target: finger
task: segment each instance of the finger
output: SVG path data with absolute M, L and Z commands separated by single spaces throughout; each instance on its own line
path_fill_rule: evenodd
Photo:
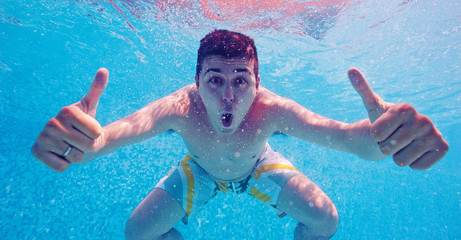
M 55 130 L 61 128 L 53 121 L 55 120 L 50 120 L 49 126 L 54 125 L 54 129 L 52 130 L 48 129 L 39 134 L 35 143 L 32 148 L 32 152 L 36 158 L 40 160 L 44 163 L 51 161 L 51 163 L 56 162 L 52 159 L 57 159 L 53 156 L 58 156 L 58 159 L 65 160 L 71 162 L 80 162 L 83 158 L 84 152 L 64 140 L 62 136 L 67 134 L 64 134 L 60 131 Z M 56 164 L 45 164 L 51 167 L 56 168 Z M 71 147 L 69 151 L 65 157 L 64 155 L 67 151 L 69 147 Z M 91 144 L 95 141 L 90 140 L 87 144 Z M 46 153 L 53 153 L 51 154 L 44 154 Z
M 403 125 L 407 118 L 403 115 L 399 115 L 393 114 L 394 113 L 388 111 L 381 115 L 381 117 L 376 120 L 371 126 L 370 129 L 370 133 L 374 138 L 377 142 L 382 142 L 386 140 Z
M 48 131 L 42 131 L 44 132 L 40 133 L 32 149 L 32 153 L 36 156 L 36 152 L 47 151 L 49 151 L 55 153 L 59 155 L 65 151 L 67 149 L 68 145 L 67 143 L 60 139 L 56 138 L 57 137 Z
M 397 129 L 390 137 L 385 140 L 381 142 L 379 142 L 379 146 L 382 152 L 387 155 L 393 155 L 395 154 L 407 146 L 411 143 L 412 143 L 415 138 L 415 136 L 410 134 L 407 134 L 412 130 L 407 127 L 408 126 L 403 125 L 403 126 Z
M 76 131 L 77 130 L 89 138 L 93 140 L 100 136 L 102 130 L 101 126 L 97 120 L 88 115 L 82 115 L 70 121 L 70 123 Z
M 70 145 L 84 152 L 88 152 L 93 151 L 94 143 L 95 145 L 95 140 L 89 138 L 76 129 L 72 129 L 65 133 L 61 136 L 61 139 Z
M 402 167 L 410 165 L 430 150 L 428 147 L 428 142 L 419 139 L 412 142 L 404 148 L 395 154 L 394 153 L 393 159 L 394 161 L 397 165 Z
M 97 72 L 95 76 L 88 92 L 81 100 L 80 102 L 82 106 L 81 107 L 82 111 L 83 111 L 93 117 L 95 116 L 97 107 L 99 100 L 107 85 L 109 74 L 108 70 L 104 68 L 100 68 Z
M 91 151 L 94 145 L 95 140 L 89 137 L 77 129 L 71 126 L 70 122 L 62 121 L 58 120 L 56 116 L 56 118 L 51 118 L 46 127 L 40 135 L 39 135 L 41 143 L 45 145 L 44 149 L 45 149 L 61 154 L 62 148 L 67 149 L 67 146 L 63 146 L 60 142 L 64 142 L 76 147 L 84 152 Z
M 90 139 L 96 139 L 101 133 L 102 129 L 98 121 L 92 117 L 86 114 L 78 108 L 74 106 L 69 106 L 62 108 L 56 118 L 62 123 L 68 128 L 75 129 L 82 133 Z
M 371 127 L 370 132 L 377 142 L 382 142 L 391 137 L 398 128 L 402 128 L 404 134 L 411 138 L 417 138 L 427 133 L 432 130 L 433 123 L 425 116 L 417 113 L 415 109 L 410 105 L 406 103 L 399 103 L 401 104 L 396 104 L 391 107 L 378 119 L 375 122 Z M 393 139 L 397 141 L 400 139 Z
M 430 167 L 443 158 L 448 151 L 449 147 L 449 144 L 443 139 L 438 131 L 432 136 L 434 136 L 431 140 L 432 144 L 430 144 L 432 150 L 427 152 L 409 166 L 413 169 L 418 170 L 422 170 L 430 168 Z
M 62 140 L 58 140 L 54 138 L 41 137 L 42 142 L 39 144 L 43 145 L 41 147 L 42 151 L 44 151 L 52 153 L 56 155 L 64 160 L 66 160 L 72 163 L 76 163 L 80 162 L 83 158 L 84 153 L 81 150 L 74 146 Z M 70 146 L 70 150 L 65 157 L 64 154 L 69 148 Z M 46 149 L 50 149 L 48 151 L 44 150 Z
M 429 152 L 428 152 L 423 155 L 418 159 L 411 164 L 410 167 L 411 168 L 415 170 L 425 170 L 429 168 L 442 159 L 446 152 L 440 151 L 431 151 Z
M 383 109 L 383 101 L 371 88 L 368 82 L 363 75 L 359 70 L 355 68 L 348 69 L 348 76 L 351 83 L 355 90 L 358 92 L 362 99 L 364 105 L 368 113 L 370 120 L 372 123 L 384 113 L 386 109 Z
M 80 162 L 83 158 L 84 152 L 82 151 L 76 147 L 69 144 L 67 144 L 68 147 L 63 151 L 67 151 L 67 148 L 70 147 L 70 151 L 67 156 L 61 156 L 64 154 L 60 154 L 61 157 L 68 161 L 72 163 L 76 163 Z
M 55 153 L 51 152 L 40 152 L 36 154 L 34 154 L 37 159 L 45 165 L 57 172 L 62 172 L 69 168 L 71 164 L 72 163 L 68 161 Z
M 410 128 L 409 135 L 414 135 L 416 134 L 421 135 L 421 133 L 425 132 L 430 129 L 427 128 L 427 124 L 425 125 L 420 122 L 419 124 L 414 124 L 414 120 L 417 113 L 415 109 L 411 105 L 404 103 L 400 103 L 402 104 L 397 104 L 391 107 L 376 120 L 372 125 L 370 129 L 370 134 L 374 137 L 376 141 L 381 142 L 389 138 L 396 130 L 404 125 L 405 127 Z

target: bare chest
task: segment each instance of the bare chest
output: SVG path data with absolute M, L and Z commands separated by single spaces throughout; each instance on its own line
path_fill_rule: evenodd
M 182 137 L 187 148 L 192 158 L 204 169 L 212 176 L 221 180 L 235 180 L 244 177 L 250 173 L 259 157 L 265 148 L 266 142 L 268 136 L 259 129 L 254 126 L 244 126 L 238 129 L 233 134 L 224 134 L 218 133 L 208 126 L 204 124 L 196 124 L 195 127 L 190 127 L 183 129 L 178 132 Z

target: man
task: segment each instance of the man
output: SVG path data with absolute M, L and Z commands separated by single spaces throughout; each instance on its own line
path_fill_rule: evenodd
M 278 153 L 272 150 L 266 141 L 274 132 L 280 132 L 317 144 L 338 150 L 355 154 L 365 159 L 380 160 L 391 154 L 398 166 L 409 166 L 414 169 L 427 169 L 441 159 L 448 150 L 448 145 L 431 121 L 408 104 L 393 104 L 386 102 L 373 92 L 361 73 L 353 68 L 348 71 L 349 79 L 362 98 L 370 119 L 362 120 L 351 125 L 317 115 L 289 99 L 278 96 L 260 85 L 257 52 L 253 40 L 243 34 L 222 30 L 215 30 L 202 39 L 198 54 L 195 84 L 187 86 L 170 95 L 153 102 L 135 113 L 102 128 L 94 118 L 99 99 L 108 81 L 108 72 L 105 68 L 98 71 L 88 93 L 79 102 L 63 108 L 58 115 L 50 120 L 38 137 L 32 151 L 36 158 L 49 167 L 58 172 L 66 170 L 72 163 L 86 163 L 97 157 L 114 151 L 119 147 L 144 140 L 172 129 L 183 138 L 189 154 L 163 178 L 135 210 L 127 222 L 125 232 L 127 239 L 179 239 L 182 235 L 173 227 L 180 219 L 185 222 L 220 191 L 231 191 L 250 194 L 274 209 L 282 216 L 287 214 L 299 222 L 295 231 L 295 239 L 327 239 L 334 234 L 338 225 L 338 216 L 335 206 L 322 190 Z

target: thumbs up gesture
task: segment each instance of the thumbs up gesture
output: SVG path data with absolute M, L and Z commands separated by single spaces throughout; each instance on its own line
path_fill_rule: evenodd
M 368 114 L 371 124 L 370 133 L 379 145 L 382 152 L 386 155 L 393 155 L 394 162 L 400 166 L 409 166 L 413 169 L 423 170 L 430 167 L 442 158 L 448 150 L 448 143 L 443 139 L 441 134 L 428 117 L 417 112 L 414 107 L 406 103 L 393 104 L 385 101 L 371 89 L 369 84 L 361 72 L 358 69 L 352 68 L 348 70 L 348 76 L 352 85 L 361 97 Z
M 69 106 L 63 107 L 59 113 L 54 118 L 50 119 L 38 137 L 32 148 L 33 155 L 40 161 L 52 169 L 59 172 L 66 170 L 73 163 L 81 162 L 84 158 L 85 153 L 97 151 L 101 144 L 100 136 L 102 131 L 100 124 L 94 118 L 99 100 L 107 84 L 109 74 L 106 69 L 102 68 L 97 71 L 91 86 L 89 92 L 79 101 Z

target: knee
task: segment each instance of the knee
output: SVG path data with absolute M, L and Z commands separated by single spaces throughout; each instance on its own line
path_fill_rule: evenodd
M 146 226 L 146 222 L 142 219 L 131 216 L 127 221 L 125 225 L 125 236 L 126 240 L 137 240 L 152 239 L 156 239 L 160 237 L 162 233 L 161 232 L 155 225 Z
M 334 235 L 338 227 L 339 223 L 339 218 L 337 210 L 335 206 L 331 202 L 331 206 L 327 209 L 326 210 L 323 215 L 319 220 L 319 229 L 321 229 L 323 235 L 326 236 L 330 237 Z
M 126 240 L 130 240 L 145 239 L 147 234 L 145 233 L 143 233 L 143 228 L 141 227 L 140 226 L 139 222 L 134 219 L 130 217 L 127 221 L 125 225 L 125 236 Z
M 316 202 L 318 203 L 309 203 L 309 208 L 311 209 L 306 209 L 306 212 L 309 212 L 310 219 L 306 219 L 301 223 L 307 227 L 311 235 L 330 237 L 334 235 L 338 227 L 339 223 L 339 218 L 337 210 L 333 203 L 329 199 L 322 202 L 322 203 Z M 313 218 L 311 218 L 312 211 L 314 211 Z

